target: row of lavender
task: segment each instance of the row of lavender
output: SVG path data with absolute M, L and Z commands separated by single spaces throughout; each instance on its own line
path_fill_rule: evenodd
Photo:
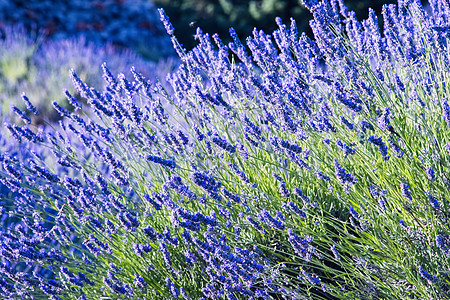
M 3 230 L 0 241 L 1 268 L 0 291 L 6 298 L 67 299 L 201 299 L 442 299 L 448 297 L 450 242 L 448 221 L 450 107 L 447 101 L 448 87 L 450 7 L 446 0 L 430 0 L 431 11 L 427 14 L 418 0 L 403 1 L 383 8 L 384 30 L 380 30 L 373 10 L 362 23 L 338 0 L 302 3 L 315 15 L 311 23 L 315 40 L 297 32 L 294 19 L 288 26 L 277 18 L 278 29 L 271 35 L 255 30 L 244 46 L 231 29 L 232 43 L 224 45 L 216 34 L 211 37 L 197 29 L 198 46 L 188 53 L 175 40 L 173 27 L 161 9 L 161 18 L 183 64 L 166 79 L 173 89 L 169 92 L 161 82 L 148 80 L 133 67 L 131 77 L 112 74 L 105 63 L 102 67 L 106 86 L 103 92 L 87 86 L 73 71 L 69 74 L 78 92 L 88 105 L 66 92 L 71 111 L 54 102 L 53 106 L 63 118 L 58 129 L 36 131 L 28 126 L 5 125 L 17 142 L 6 145 L 9 153 L 3 153 L 1 180 L 12 192 L 4 200 Z M 26 124 L 31 122 L 26 113 L 16 108 L 15 112 Z M 30 113 L 34 111 L 33 100 L 23 97 Z

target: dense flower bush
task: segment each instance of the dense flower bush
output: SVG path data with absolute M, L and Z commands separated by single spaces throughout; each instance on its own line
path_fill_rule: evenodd
M 73 0 L 69 1 L 61 0 L 9 0 L 0 2 L 0 28 L 6 25 L 22 25 L 28 30 L 44 30 L 49 38 L 56 40 L 67 40 L 81 35 L 88 41 L 99 45 L 108 42 L 120 47 L 130 48 L 144 56 L 155 61 L 162 57 L 175 55 L 170 43 L 159 20 L 157 11 L 152 1 L 144 0 L 104 0 L 100 1 L 82 0 Z
M 247 40 L 247 49 L 237 38 L 233 29 L 229 31 L 234 41 L 225 46 L 217 35 L 210 36 L 197 29 L 199 45 L 187 54 L 177 43 L 172 26 L 163 10 L 160 15 L 183 64 L 166 78 L 174 91 L 167 91 L 160 82 L 149 81 L 133 68 L 131 80 L 122 74 L 114 75 L 102 64 L 106 88 L 102 92 L 88 86 L 73 71 L 69 74 L 77 90 L 90 106 L 80 107 L 79 99 L 67 94 L 74 112 L 52 103 L 64 120 L 58 129 L 36 130 L 32 127 L 4 124 L 17 142 L 3 144 L 1 181 L 12 191 L 3 198 L 3 226 L 0 241 L 1 268 L 0 291 L 5 298 L 68 299 L 346 299 L 448 299 L 450 238 L 448 219 L 450 182 L 448 169 L 450 113 L 448 84 L 450 8 L 445 0 L 432 0 L 429 15 L 416 0 L 404 1 L 383 8 L 384 27 L 382 31 L 372 10 L 362 23 L 339 0 L 303 2 L 315 17 L 310 23 L 316 39 L 312 40 L 297 32 L 294 19 L 288 26 L 276 18 L 279 28 L 271 35 L 256 30 Z M 14 110 L 28 124 L 24 111 Z M 34 110 L 31 100 L 24 99 L 29 110 Z M 235 56 L 243 63 L 233 63 Z
M 21 26 L 3 27 L 3 37 L 0 41 L 0 108 L 3 113 L 9 111 L 11 104 L 18 103 L 22 92 L 26 93 L 40 112 L 39 119 L 41 123 L 44 117 L 54 121 L 59 115 L 52 107 L 51 102 L 55 100 L 66 107 L 67 101 L 63 91 L 66 87 L 71 94 L 76 92 L 71 83 L 70 79 L 67 75 L 71 68 L 75 68 L 82 79 L 91 86 L 98 89 L 103 89 L 104 83 L 102 78 L 98 74 L 99 67 L 104 61 L 108 61 L 109 68 L 114 72 L 130 69 L 133 64 L 138 65 L 141 72 L 152 79 L 164 77 L 167 72 L 172 70 L 177 65 L 177 60 L 170 58 L 162 60 L 158 63 L 148 61 L 143 59 L 133 51 L 124 49 L 120 50 L 116 48 L 110 43 L 103 45 L 97 45 L 91 42 L 87 42 L 85 37 L 81 36 L 67 39 L 55 40 L 46 40 L 43 34 L 33 35 L 29 33 Z M 23 104 L 20 108 L 26 108 Z

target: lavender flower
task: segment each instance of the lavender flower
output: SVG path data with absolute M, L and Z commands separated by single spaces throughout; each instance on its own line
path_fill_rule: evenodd
M 377 123 L 379 128 L 384 131 L 389 130 L 387 129 L 391 128 L 390 121 L 391 118 L 390 117 L 391 113 L 388 107 L 385 107 L 381 115 L 378 119 Z
M 167 286 L 171 293 L 174 298 L 178 298 L 179 296 L 179 291 L 171 281 L 169 278 L 166 278 L 166 282 Z
M 353 217 L 354 219 L 359 220 L 360 216 L 359 215 L 354 209 L 353 207 L 350 207 L 349 212 L 350 210 L 350 213 Z
M 335 173 L 336 176 L 340 183 L 343 184 L 347 183 L 351 184 L 355 184 L 358 179 L 355 177 L 354 177 L 349 173 L 347 173 L 345 169 L 338 163 L 337 159 L 334 159 Z
M 149 155 L 148 157 L 147 155 L 147 160 L 161 165 L 166 166 L 173 169 L 174 168 L 177 166 L 173 160 L 166 160 L 157 156 Z
M 246 218 L 249 223 L 258 231 L 265 236 L 266 232 L 259 223 L 249 216 L 246 217 L 248 218 Z
M 428 166 L 425 168 L 425 172 L 427 176 L 427 178 L 431 181 L 435 181 L 436 179 L 435 173 L 433 169 L 430 169 L 432 168 Z
M 331 249 L 332 252 L 334 256 L 336 261 L 340 261 L 341 259 L 339 254 L 334 244 L 333 244 L 330 249 Z
M 406 198 L 407 200 L 412 201 L 411 191 L 409 189 L 409 185 L 408 185 L 402 181 L 400 185 L 401 191 L 402 196 Z
M 286 228 L 285 227 L 284 220 L 278 220 L 271 216 L 269 212 L 267 210 L 263 209 L 260 213 L 259 215 L 259 219 L 263 222 L 267 224 L 271 227 L 275 229 L 278 229 L 282 231 Z
M 353 130 L 354 128 L 354 124 L 353 124 L 347 120 L 344 116 L 341 116 L 340 119 L 342 124 L 344 124 L 349 130 Z
M 427 280 L 430 284 L 434 284 L 438 282 L 438 279 L 436 275 L 432 275 L 427 272 L 429 271 L 424 270 L 420 264 L 418 269 L 419 271 L 419 275 L 423 278 Z
M 362 106 L 360 105 L 361 101 L 361 100 L 357 98 L 352 95 L 348 95 L 344 93 L 341 85 L 339 82 L 335 82 L 334 90 L 336 99 L 347 107 L 355 112 L 358 112 L 362 110 Z
M 429 192 L 426 192 L 426 194 L 430 202 L 430 203 L 434 209 L 438 210 L 440 209 L 440 205 L 436 198 Z
M 288 239 L 290 243 L 294 249 L 294 252 L 309 262 L 312 258 L 312 252 L 314 249 L 314 247 L 310 246 L 310 242 L 311 243 L 313 239 L 309 236 L 305 236 L 305 239 L 302 239 L 297 235 L 289 228 L 287 229 L 289 237 Z
M 386 207 L 386 204 L 384 199 L 380 198 L 378 201 L 379 205 L 380 205 L 381 209 L 385 214 L 387 209 Z
M 373 124 L 371 124 L 366 121 L 362 120 L 360 124 L 361 124 L 361 128 L 364 133 L 368 130 L 374 131 L 374 127 L 371 125 Z
M 448 236 L 437 235 L 435 240 L 436 242 L 437 247 L 448 257 L 450 256 L 450 248 L 447 246 L 448 242 Z
M 216 134 L 211 138 L 212 142 L 224 150 L 230 153 L 230 154 L 234 154 L 236 151 L 236 146 L 234 146 L 229 143 L 225 140 L 221 138 Z
M 23 94 L 22 92 L 22 99 L 25 103 L 28 110 L 29 111 L 33 113 L 33 114 L 37 116 L 39 114 L 37 108 L 34 106 L 24 92 Z
M 172 25 L 169 20 L 169 18 L 166 14 L 164 10 L 165 9 L 160 8 L 159 10 L 158 8 L 159 15 L 160 13 L 161 21 L 162 21 L 165 28 L 168 34 L 172 36 L 174 33 L 174 29 Z
M 16 114 L 25 124 L 29 124 L 31 123 L 31 119 L 26 115 L 26 112 L 22 111 L 15 106 L 13 105 L 12 104 L 11 109 L 12 111 L 16 113 Z
M 302 270 L 302 273 L 305 279 L 311 284 L 316 285 L 320 285 L 320 278 L 309 274 L 304 270 Z
M 392 148 L 395 152 L 395 156 L 398 158 L 402 158 L 404 154 L 404 152 L 398 145 L 391 136 L 390 138 L 389 136 L 388 140 Z
M 288 189 L 285 184 L 285 182 L 280 176 L 275 173 L 272 173 L 273 177 L 278 181 L 279 185 L 279 191 L 281 196 L 285 198 L 286 198 L 290 197 L 290 193 Z
M 379 150 L 383 158 L 383 160 L 387 161 L 388 160 L 390 156 L 387 153 L 387 148 L 385 144 L 382 140 L 382 137 L 378 137 L 371 135 L 368 139 L 368 141 L 379 147 Z
M 291 202 L 288 203 L 288 205 L 290 209 L 291 210 L 297 214 L 297 216 L 301 217 L 302 218 L 306 218 L 306 213 L 295 205 L 295 203 L 291 201 Z
M 343 158 L 347 158 L 348 155 L 354 155 L 355 153 L 355 149 L 343 143 L 341 140 L 337 139 L 336 141 L 336 145 L 343 150 L 344 154 Z
M 442 99 L 441 103 L 442 105 L 443 115 L 444 119 L 450 128 L 450 107 L 446 99 Z
M 160 246 L 160 250 L 162 254 L 164 261 L 168 267 L 172 267 L 172 262 L 170 254 L 165 243 L 161 242 Z
M 246 183 L 250 183 L 250 182 L 246 175 L 243 171 L 240 171 L 236 165 L 231 163 L 228 163 L 229 166 L 233 171 L 242 181 Z

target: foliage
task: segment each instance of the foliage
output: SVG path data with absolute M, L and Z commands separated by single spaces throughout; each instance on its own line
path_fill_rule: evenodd
M 313 12 L 312 28 L 315 40 L 298 33 L 294 20 L 288 27 L 277 17 L 278 29 L 269 35 L 255 29 L 245 48 L 231 29 L 232 43 L 225 46 L 216 34 L 211 37 L 197 29 L 198 46 L 186 53 L 175 40 L 173 27 L 162 9 L 160 15 L 183 64 L 166 78 L 174 90 L 166 91 L 161 82 L 150 82 L 132 68 L 133 80 L 121 74 L 114 76 L 104 64 L 102 68 L 107 87 L 101 92 L 86 85 L 73 71 L 70 76 L 80 96 L 90 105 L 79 110 L 78 99 L 68 96 L 74 112 L 52 104 L 64 118 L 58 129 L 31 130 L 29 126 L 5 125 L 17 142 L 4 142 L 10 150 L 24 145 L 18 155 L 3 152 L 1 180 L 11 191 L 5 201 L 0 246 L 1 264 L 0 291 L 6 298 L 103 299 L 445 299 L 449 297 L 449 210 L 450 108 L 448 100 L 450 5 L 444 0 L 430 1 L 431 12 L 426 13 L 418 0 L 404 1 L 383 8 L 384 28 L 381 32 L 374 11 L 362 22 L 337 1 L 304 1 L 304 5 Z M 28 124 L 26 115 L 16 108 L 15 112 Z M 35 108 L 25 99 L 29 111 Z

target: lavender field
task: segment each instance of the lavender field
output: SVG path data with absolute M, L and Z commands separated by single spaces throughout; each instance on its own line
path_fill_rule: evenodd
M 163 9 L 153 8 L 155 24 L 168 33 L 153 44 L 174 45 L 153 62 L 138 50 L 121 48 L 120 43 L 89 43 L 88 34 L 51 37 L 27 35 L 27 27 L 7 27 L 0 42 L 0 94 L 2 123 L 0 141 L 0 299 L 374 299 L 450 299 L 450 3 L 446 0 L 431 0 L 425 6 L 418 0 L 399 0 L 396 5 L 383 5 L 382 20 L 370 9 L 366 20 L 359 21 L 341 0 L 305 0 L 300 3 L 314 15 L 310 23 L 314 38 L 298 32 L 295 20 L 274 19 L 279 28 L 270 34 L 254 28 L 252 36 L 241 41 L 234 29 L 229 30 L 232 42 L 225 44 L 217 34 L 196 30 L 197 47 L 187 51 L 177 40 L 177 32 Z

